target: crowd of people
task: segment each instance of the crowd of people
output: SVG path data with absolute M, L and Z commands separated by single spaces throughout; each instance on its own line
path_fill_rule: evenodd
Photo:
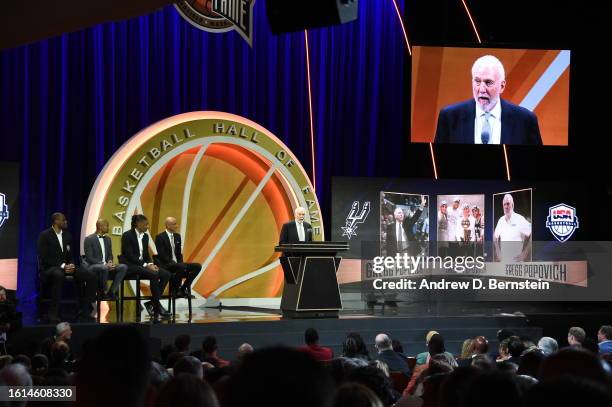
M 192 344 L 190 335 L 179 335 L 156 355 L 151 354 L 149 342 L 135 326 L 119 325 L 107 328 L 96 337 L 85 342 L 76 357 L 71 351 L 72 330 L 69 323 L 63 322 L 56 326 L 54 334 L 32 348 L 30 354 L 0 356 L 0 385 L 15 386 L 76 386 L 76 405 L 85 406 L 231 407 L 252 405 L 281 406 L 379 407 L 384 406 L 439 406 L 444 407 L 576 405 L 582 403 L 601 406 L 612 405 L 612 326 L 604 325 L 597 331 L 597 341 L 588 337 L 581 327 L 573 327 L 568 330 L 567 346 L 561 347 L 556 339 L 549 337 L 535 339 L 518 336 L 504 328 L 497 333 L 498 348 L 490 349 L 488 340 L 482 336 L 466 339 L 460 353 L 454 354 L 446 349 L 444 338 L 439 332 L 430 331 L 425 338 L 426 351 L 410 357 L 404 354 L 401 343 L 386 333 L 376 334 L 372 352 L 360 334 L 348 333 L 343 341 L 341 354 L 335 355 L 331 348 L 321 346 L 318 332 L 313 327 L 305 330 L 303 347 L 276 346 L 257 349 L 247 343 L 241 344 L 233 355 L 220 355 L 216 337 L 206 336 L 201 344 Z

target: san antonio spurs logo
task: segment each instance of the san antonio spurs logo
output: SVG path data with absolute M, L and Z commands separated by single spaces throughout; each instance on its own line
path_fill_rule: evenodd
M 0 194 L 0 227 L 2 227 L 5 222 L 9 217 L 8 205 L 6 203 L 6 198 L 5 194 L 1 193 Z
M 557 240 L 561 242 L 564 242 L 568 240 L 579 226 L 578 218 L 576 215 L 576 209 L 568 205 L 562 203 L 549 208 L 549 214 L 546 221 L 546 225 Z
M 344 227 L 341 227 L 342 231 L 343 231 L 342 236 L 346 236 L 350 240 L 352 236 L 357 236 L 356 231 L 358 227 L 358 224 L 364 223 L 370 211 L 370 201 L 366 201 L 360 209 L 360 201 L 354 201 L 351 209 L 349 213 L 346 218 L 346 222 Z
M 209 32 L 218 33 L 236 30 L 241 37 L 252 47 L 253 15 L 253 9 L 255 0 L 180 0 L 174 4 L 179 13 L 192 25 L 202 30 Z

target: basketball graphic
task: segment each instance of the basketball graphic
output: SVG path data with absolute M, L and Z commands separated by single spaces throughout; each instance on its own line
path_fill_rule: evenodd
M 141 213 L 149 218 L 151 237 L 163 231 L 166 217 L 175 217 L 179 223 L 185 261 L 202 263 L 202 271 L 193 285 L 193 294 L 210 305 L 221 299 L 232 299 L 236 305 L 252 305 L 280 297 L 283 289 L 283 273 L 274 249 L 283 223 L 291 219 L 296 206 L 308 208 L 307 218 L 313 227 L 313 240 L 323 240 L 323 229 L 318 202 L 306 173 L 298 161 L 283 143 L 266 129 L 242 117 L 222 112 L 192 112 L 171 117 L 148 127 L 127 141 L 111 158 L 100 174 L 90 194 L 83 220 L 81 237 L 93 232 L 98 217 L 110 221 L 110 235 L 116 253 L 120 253 L 122 233 L 130 228 L 131 215 Z M 150 252 L 155 255 L 156 249 L 151 238 Z

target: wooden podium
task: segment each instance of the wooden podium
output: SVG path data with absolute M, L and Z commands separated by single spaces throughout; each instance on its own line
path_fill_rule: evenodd
M 275 251 L 283 253 L 280 260 L 284 273 L 285 283 L 281 303 L 281 309 L 283 317 L 294 318 L 307 318 L 338 317 L 338 311 L 342 309 L 339 286 L 336 275 L 342 257 L 335 256 L 339 252 L 348 251 L 349 247 L 348 242 L 301 242 L 303 243 L 282 244 L 275 247 Z

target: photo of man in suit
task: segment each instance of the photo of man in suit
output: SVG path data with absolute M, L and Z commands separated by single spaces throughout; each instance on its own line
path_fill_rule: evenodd
M 49 291 L 50 303 L 45 313 L 43 311 L 42 319 L 51 323 L 60 323 L 59 308 L 65 276 L 74 274 L 79 300 L 79 309 L 77 318 L 82 321 L 90 321 L 90 305 L 95 300 L 96 280 L 96 275 L 92 272 L 74 264 L 72 246 L 72 235 L 67 229 L 68 223 L 64 214 L 57 212 L 51 216 L 52 226 L 40 233 L 38 240 L 38 252 L 40 276 L 43 291 Z
M 505 70 L 500 60 L 493 55 L 486 55 L 477 59 L 472 66 L 472 99 L 445 107 L 439 112 L 434 143 L 493 144 L 542 145 L 542 140 L 536 115 L 529 110 L 500 98 L 506 87 Z
M 410 216 L 400 207 L 396 207 L 393 212 L 394 218 L 394 222 L 387 225 L 386 242 L 386 256 L 394 256 L 398 253 L 407 253 L 410 255 L 414 255 L 418 254 L 418 245 L 415 243 L 411 244 L 410 241 L 415 241 L 415 237 L 413 231 L 413 227 L 420 217 L 426 205 L 426 199 L 422 194 L 420 204 Z
M 306 212 L 305 208 L 301 207 L 297 207 L 294 212 L 295 220 L 285 223 L 282 227 L 279 239 L 279 244 L 306 242 L 312 242 L 312 233 L 313 233 L 311 225 L 307 222 L 304 221 Z
M 181 235 L 177 233 L 178 227 L 177 220 L 173 217 L 168 217 L 165 221 L 165 230 L 157 235 L 155 239 L 155 244 L 158 252 L 157 256 L 160 266 L 172 273 L 177 282 L 183 281 L 182 285 L 176 284 L 177 291 L 174 295 L 178 298 L 188 298 L 191 294 L 191 285 L 201 270 L 202 266 L 197 263 L 185 263 L 183 260 Z
M 144 304 L 147 311 L 156 321 L 159 316 L 166 317 L 172 316 L 161 304 L 160 299 L 171 275 L 168 271 L 155 265 L 152 260 L 148 250 L 149 242 L 149 236 L 147 233 L 149 225 L 148 219 L 142 214 L 132 216 L 131 229 L 123 233 L 121 241 L 122 247 L 121 262 L 128 266 L 126 277 L 137 274 L 144 280 L 150 280 L 150 284 L 152 299 Z
M 84 255 L 83 266 L 95 273 L 98 278 L 98 292 L 103 294 L 102 300 L 116 300 L 119 288 L 127 272 L 128 267 L 124 264 L 114 264 L 114 259 L 111 240 L 108 235 L 109 227 L 109 221 L 100 218 L 96 223 L 96 232 L 89 235 L 84 239 Z M 113 282 L 108 290 L 106 290 L 109 276 L 113 278 Z

